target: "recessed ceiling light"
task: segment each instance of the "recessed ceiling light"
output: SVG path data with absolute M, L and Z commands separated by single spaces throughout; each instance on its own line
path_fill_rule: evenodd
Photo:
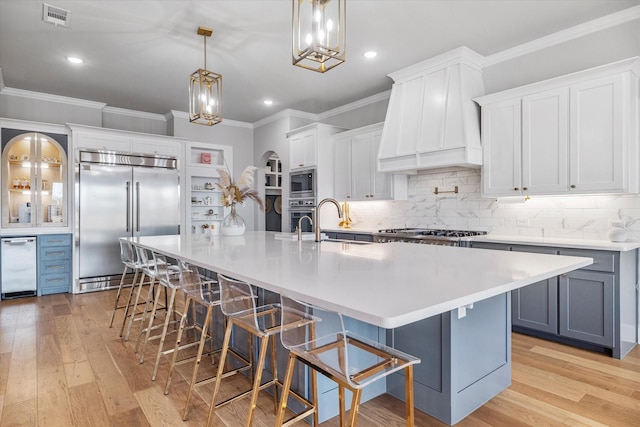
M 264 105 L 269 106 L 271 106 L 273 103 L 274 102 L 270 99 L 266 99 L 263 101 Z
M 69 56 L 67 56 L 66 59 L 70 62 L 74 64 L 81 64 L 84 62 L 81 58 Z
M 377 56 L 377 52 L 375 51 L 368 51 L 364 53 L 364 55 L 365 57 L 370 59 L 375 57 Z

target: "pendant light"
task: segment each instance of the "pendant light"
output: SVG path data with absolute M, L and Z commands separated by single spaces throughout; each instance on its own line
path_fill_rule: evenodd
M 189 101 L 190 107 L 189 122 L 211 126 L 221 122 L 222 118 L 221 112 L 222 108 L 221 88 L 222 76 L 207 69 L 206 58 L 206 39 L 212 35 L 213 30 L 205 27 L 199 27 L 197 33 L 203 36 L 204 40 L 204 68 L 199 69 L 190 76 L 189 91 Z
M 346 33 L 346 0 L 292 0 L 292 48 L 293 64 L 297 66 L 322 73 L 331 69 L 345 61 Z

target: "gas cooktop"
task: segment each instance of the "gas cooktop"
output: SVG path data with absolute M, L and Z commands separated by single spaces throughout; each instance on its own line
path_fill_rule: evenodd
M 387 234 L 410 237 L 411 236 L 423 236 L 446 237 L 460 238 L 465 237 L 469 237 L 488 234 L 486 231 L 460 230 L 437 229 L 419 228 L 394 228 L 390 229 L 382 229 L 378 230 L 378 233 L 383 234 Z

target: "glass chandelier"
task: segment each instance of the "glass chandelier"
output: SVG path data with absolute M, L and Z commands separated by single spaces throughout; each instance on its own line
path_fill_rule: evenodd
M 346 33 L 346 0 L 292 0 L 293 5 L 292 28 L 292 48 L 293 64 L 311 70 L 323 73 L 331 69 L 345 61 Z
M 190 106 L 189 117 L 190 122 L 200 124 L 211 126 L 221 122 L 222 118 L 221 112 L 222 108 L 221 88 L 222 76 L 206 69 L 206 39 L 212 35 L 213 30 L 205 27 L 199 27 L 197 33 L 203 36 L 204 40 L 204 68 L 199 69 L 190 76 L 189 91 L 189 102 Z

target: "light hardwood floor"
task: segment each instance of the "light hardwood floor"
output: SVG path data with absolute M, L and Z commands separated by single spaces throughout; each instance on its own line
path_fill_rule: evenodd
M 73 296 L 68 294 L 4 301 L 0 302 L 0 426 L 84 427 L 90 426 L 200 426 L 205 424 L 212 387 L 204 386 L 194 400 L 189 420 L 183 423 L 181 417 L 187 385 L 180 375 L 176 376 L 168 397 L 163 394 L 168 362 L 163 360 L 156 382 L 151 381 L 153 344 L 143 365 L 139 364 L 134 356 L 133 341 L 124 344 L 118 337 L 118 327 L 107 328 L 114 291 Z M 636 347 L 624 360 L 618 361 L 606 356 L 521 335 L 513 334 L 513 385 L 457 425 L 462 426 L 540 426 L 544 425 L 591 426 L 640 426 L 640 348 Z M 383 396 L 363 405 L 358 426 L 403 426 L 403 403 L 388 396 Z M 243 426 L 248 401 L 244 399 L 217 411 L 216 426 Z M 273 401 L 264 395 L 259 401 L 254 425 L 261 427 L 273 424 Z M 440 422 L 418 411 L 415 423 L 419 426 L 444 426 Z M 323 427 L 334 427 L 338 425 L 335 419 L 322 424 Z M 234 382 L 227 389 L 244 385 Z M 116 317 L 116 326 L 122 317 Z

